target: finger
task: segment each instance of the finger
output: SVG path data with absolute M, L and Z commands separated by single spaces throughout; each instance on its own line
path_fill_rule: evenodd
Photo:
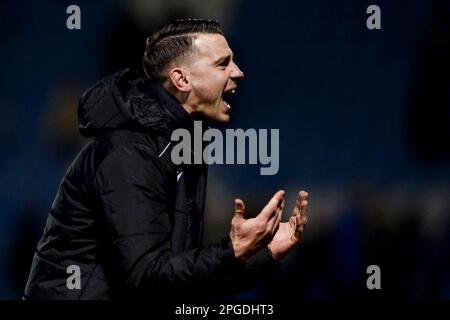
M 271 198 L 267 205 L 266 205 L 258 216 L 259 217 L 268 220 L 273 217 L 276 213 L 277 208 L 281 208 L 281 205 L 284 205 L 284 201 L 283 203 L 285 191 L 281 190 L 280 190 Z
M 295 216 L 298 225 L 305 225 L 307 222 L 307 214 L 308 202 L 307 200 L 303 200 L 300 205 L 300 214 L 296 215 Z
M 291 235 L 291 241 L 296 242 L 301 240 L 304 232 L 304 228 L 303 225 L 300 225 L 296 231 Z
M 292 215 L 289 220 L 290 221 L 288 221 L 291 232 L 294 233 L 297 228 L 298 222 L 297 217 L 299 216 L 296 216 Z
M 277 213 L 267 224 L 266 231 L 267 235 L 269 235 L 272 237 L 278 228 L 280 223 L 281 218 L 281 214 Z
M 267 231 L 272 235 L 274 235 L 278 229 L 282 216 L 282 214 L 284 206 L 284 198 L 280 204 L 280 207 L 276 209 L 276 214 L 269 220 L 268 225 Z
M 281 221 L 282 215 L 282 210 L 280 210 L 277 215 L 276 221 L 272 230 L 272 235 L 274 235 L 277 231 L 279 227 Z
M 294 226 L 294 233 L 296 238 L 300 239 L 304 231 L 304 229 L 307 223 L 307 217 L 297 216 L 295 217 Z
M 299 208 L 300 208 L 301 204 L 302 201 L 307 200 L 308 200 L 308 193 L 306 191 L 302 190 L 298 193 L 298 195 L 296 201 L 296 207 Z
M 292 215 L 293 216 L 301 215 L 300 214 L 300 206 L 298 201 L 297 200 L 293 210 Z
M 308 202 L 307 200 L 303 200 L 300 205 L 300 217 L 307 217 L 308 206 Z
M 302 223 L 304 226 L 307 225 L 308 221 L 308 218 L 306 217 L 304 217 Z
M 279 201 L 276 209 L 275 209 L 277 213 L 280 213 L 281 214 L 284 208 L 285 202 L 284 196 L 281 200 L 282 201 Z
M 297 202 L 299 205 L 302 201 L 307 200 L 308 200 L 308 196 L 309 196 L 308 192 L 307 192 L 303 190 L 301 190 L 298 195 L 297 200 Z
M 293 216 L 299 215 L 300 213 L 300 209 L 302 200 L 305 200 L 305 196 L 307 199 L 307 194 L 304 190 L 300 190 L 297 196 L 297 197 L 293 212 Z
M 308 192 L 304 191 L 306 190 L 301 190 L 299 193 L 299 197 L 301 201 L 306 200 L 308 200 L 308 196 L 309 196 Z
M 269 219 L 266 224 L 267 228 L 271 230 L 277 219 L 279 215 L 280 209 L 277 207 L 274 211 L 274 213 Z
M 244 202 L 240 199 L 235 199 L 235 216 L 236 216 L 243 219 L 244 217 L 245 219 L 245 206 Z

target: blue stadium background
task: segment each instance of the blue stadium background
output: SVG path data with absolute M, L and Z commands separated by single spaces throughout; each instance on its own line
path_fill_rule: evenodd
M 251 213 L 256 213 L 266 199 L 280 187 L 288 191 L 286 217 L 290 214 L 296 193 L 302 187 L 311 194 L 310 219 L 303 243 L 288 259 L 278 272 L 252 291 L 241 294 L 243 298 L 286 297 L 293 293 L 302 299 L 366 298 L 450 298 L 450 89 L 450 3 L 444 0 L 388 1 L 269 1 L 221 1 L 67 1 L 44 0 L 40 1 L 0 1 L 0 106 L 1 110 L 0 189 L 0 299 L 17 299 L 21 297 L 29 269 L 32 255 L 60 180 L 69 164 L 85 141 L 77 134 L 76 109 L 80 93 L 98 79 L 121 68 L 140 64 L 146 35 L 158 25 L 174 18 L 191 17 L 217 18 L 223 25 L 239 65 L 246 75 L 234 98 L 230 128 L 280 128 L 280 170 L 276 176 L 259 176 L 259 166 L 227 165 L 210 167 L 205 242 L 217 241 L 228 232 L 234 197 L 242 197 Z M 382 290 L 374 292 L 366 289 L 366 267 L 372 264 L 380 265 L 382 275 Z M 382 30 L 368 30 L 366 8 L 373 3 L 381 7 Z M 81 30 L 68 30 L 66 8 L 75 3 L 81 8 Z M 286 289 L 287 281 L 293 290 Z

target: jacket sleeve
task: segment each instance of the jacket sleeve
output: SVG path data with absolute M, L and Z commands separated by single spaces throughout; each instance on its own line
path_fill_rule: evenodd
M 147 290 L 153 293 L 172 292 L 196 289 L 215 291 L 219 294 L 227 294 L 237 289 L 236 285 L 249 282 L 241 281 L 246 273 L 257 275 L 256 270 L 263 272 L 275 266 L 274 260 L 267 257 L 267 253 L 257 256 L 246 264 L 241 263 L 235 258 L 230 239 L 226 236 L 221 243 L 195 249 L 176 255 L 171 252 L 171 227 L 169 219 L 170 201 L 169 179 L 161 169 L 161 160 L 145 150 L 144 145 L 128 144 L 113 151 L 102 163 L 96 173 L 96 183 L 102 209 L 108 244 L 118 276 L 126 288 Z

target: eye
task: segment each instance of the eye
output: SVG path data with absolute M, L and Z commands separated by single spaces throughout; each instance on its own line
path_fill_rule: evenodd
M 219 62 L 218 67 L 221 69 L 226 69 L 228 66 L 231 60 L 228 56 L 227 59 L 226 57 L 223 61 Z
M 217 66 L 221 69 L 226 69 L 227 65 L 228 67 L 228 63 L 229 62 L 225 61 L 221 63 Z

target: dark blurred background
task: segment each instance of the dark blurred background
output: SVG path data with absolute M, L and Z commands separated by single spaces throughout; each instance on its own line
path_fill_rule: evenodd
M 139 66 L 146 37 L 154 28 L 174 18 L 197 17 L 218 19 L 226 31 L 229 43 L 245 76 L 234 98 L 230 128 L 280 128 L 280 170 L 276 176 L 259 176 L 259 165 L 216 165 L 210 169 L 206 219 L 206 242 L 215 242 L 228 233 L 235 197 L 242 197 L 250 214 L 256 214 L 275 191 L 283 187 L 287 192 L 286 220 L 290 215 L 298 190 L 304 188 L 310 192 L 309 221 L 303 242 L 277 273 L 253 290 L 241 295 L 245 298 L 275 297 L 279 298 L 322 299 L 368 297 L 379 298 L 450 299 L 450 2 L 442 0 L 394 1 L 317 1 L 172 0 L 22 1 L 0 1 L 0 106 L 1 110 L 0 187 L 0 299 L 18 299 L 22 295 L 33 254 L 59 183 L 67 167 L 86 141 L 78 134 L 76 112 L 78 99 L 83 90 L 102 77 L 128 66 Z M 368 291 L 366 268 L 373 263 L 381 268 L 381 291 Z M 81 30 L 68 30 L 66 9 L 71 3 L 81 7 Z M 366 9 L 371 3 L 381 7 L 381 30 L 368 30 Z

